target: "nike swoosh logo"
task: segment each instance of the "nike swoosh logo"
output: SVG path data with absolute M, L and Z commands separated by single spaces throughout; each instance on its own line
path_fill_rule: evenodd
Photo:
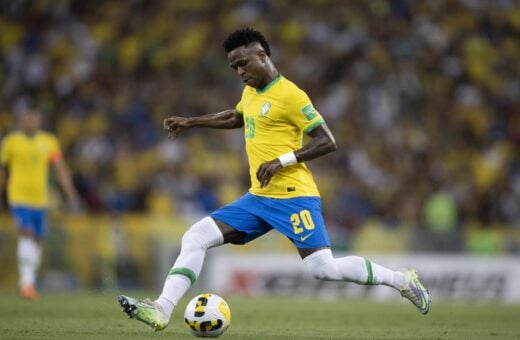
M 313 234 L 313 232 L 305 236 L 302 236 L 300 239 L 301 242 L 303 242 L 309 237 Z
M 416 277 L 413 278 L 413 280 L 415 284 L 418 289 L 419 294 L 421 299 L 421 305 L 420 309 L 422 310 L 426 310 L 428 308 L 428 304 L 426 296 L 425 297 L 424 292 L 426 289 L 422 285 L 418 279 L 417 275 Z

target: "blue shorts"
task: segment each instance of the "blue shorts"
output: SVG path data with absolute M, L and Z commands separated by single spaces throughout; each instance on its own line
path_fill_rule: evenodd
M 43 238 L 46 233 L 46 219 L 47 213 L 46 209 L 40 208 L 32 208 L 25 206 L 12 206 L 11 211 L 16 223 L 18 227 L 21 231 L 31 230 L 36 238 Z
M 285 199 L 280 199 L 257 196 L 247 193 L 236 201 L 213 212 L 210 216 L 214 219 L 222 222 L 247 235 L 237 244 L 244 244 L 268 232 L 273 228 L 286 236 L 294 243 L 297 248 L 309 248 L 330 247 L 330 242 L 321 211 L 321 201 L 319 197 L 300 197 Z

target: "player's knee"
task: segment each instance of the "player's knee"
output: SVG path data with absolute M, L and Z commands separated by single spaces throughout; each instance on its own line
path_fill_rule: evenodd
M 315 278 L 319 280 L 323 280 L 328 281 L 333 280 L 337 280 L 337 270 L 334 264 L 332 263 L 327 263 L 319 267 L 317 267 L 309 268 L 310 272 L 313 276 Z
M 197 227 L 197 223 L 196 223 L 183 235 L 182 240 L 182 247 L 187 247 L 191 248 L 193 247 L 200 248 L 204 248 L 204 243 L 203 236 L 200 232 Z
M 25 228 L 22 228 L 20 231 L 20 235 L 26 237 L 35 238 L 35 235 L 33 229 L 29 227 Z
M 308 268 L 308 270 L 312 276 L 316 279 L 321 280 L 327 280 L 328 275 L 328 271 L 326 269 L 322 268 Z
M 326 249 L 317 252 L 310 255 L 303 260 L 309 273 L 317 279 L 322 280 L 338 280 L 338 272 L 336 263 L 334 259 L 330 250 Z
M 192 225 L 188 231 L 183 235 L 182 240 L 182 247 L 192 247 L 196 248 L 207 249 L 216 245 L 222 244 L 223 238 L 222 234 L 218 228 L 215 222 L 210 217 L 206 217 Z

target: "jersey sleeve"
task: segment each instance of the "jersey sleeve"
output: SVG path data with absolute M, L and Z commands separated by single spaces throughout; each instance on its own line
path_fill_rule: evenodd
M 56 137 L 54 136 L 49 136 L 48 142 L 49 144 L 49 159 L 51 163 L 54 163 L 62 159 L 62 154 L 60 146 L 58 141 Z
M 297 88 L 289 93 L 288 100 L 289 109 L 288 112 L 290 121 L 306 134 L 308 134 L 316 127 L 324 123 L 324 121 L 321 115 L 314 107 L 310 99 L 306 93 Z
M 242 100 L 236 105 L 235 109 L 237 113 L 243 115 L 243 107 Z
M 242 93 L 241 99 L 237 104 L 235 108 L 235 109 L 239 115 L 240 114 L 243 115 L 243 103 L 246 91 L 246 87 L 244 87 L 244 89 Z

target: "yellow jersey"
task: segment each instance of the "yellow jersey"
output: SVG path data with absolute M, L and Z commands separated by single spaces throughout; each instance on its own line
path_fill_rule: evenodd
M 49 133 L 40 131 L 33 136 L 29 136 L 22 132 L 18 131 L 7 134 L 2 143 L 0 158 L 0 163 L 8 168 L 9 174 L 7 186 L 7 194 L 10 205 L 23 205 L 33 207 L 42 208 L 48 206 L 48 189 L 49 165 L 53 162 L 61 159 L 61 152 L 57 138 L 53 135 Z
M 261 188 L 256 176 L 257 169 L 262 163 L 276 158 L 283 154 L 302 148 L 303 142 L 303 133 L 308 134 L 315 128 L 324 122 L 323 118 L 314 108 L 307 94 L 290 81 L 279 74 L 272 82 L 262 89 L 258 89 L 248 86 L 244 88 L 240 102 L 236 105 L 236 111 L 243 115 L 246 147 L 250 170 L 251 186 L 249 190 L 254 195 L 277 198 L 287 198 L 305 196 L 319 196 L 319 192 L 316 186 L 312 175 L 304 163 L 298 163 L 282 169 L 273 176 L 266 187 Z

